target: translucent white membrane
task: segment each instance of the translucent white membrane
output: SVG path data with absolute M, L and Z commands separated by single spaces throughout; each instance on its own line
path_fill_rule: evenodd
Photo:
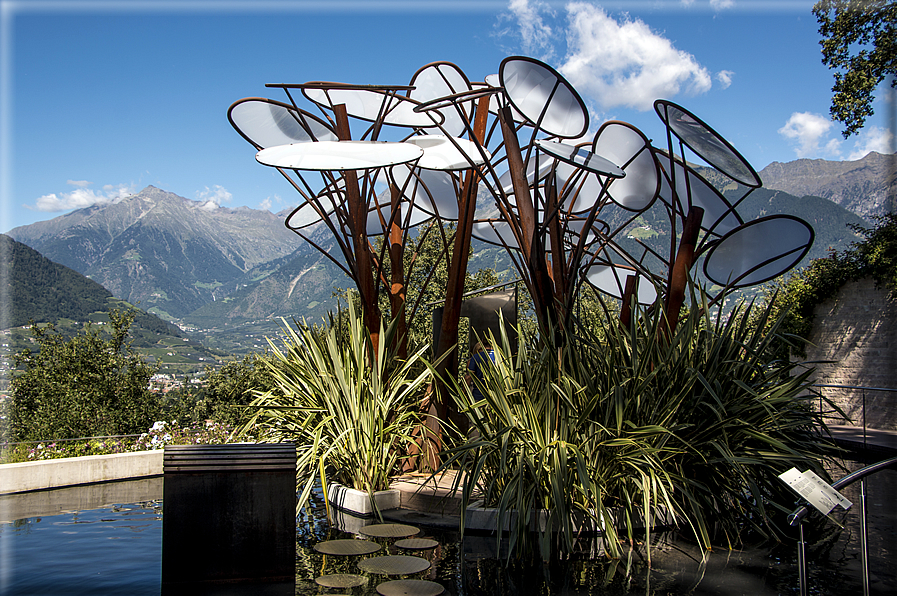
M 502 100 L 499 94 L 491 95 L 489 109 L 490 113 L 497 114 L 500 107 L 502 107 Z M 492 87 L 501 88 L 501 85 L 498 74 L 492 74 L 485 77 L 485 81 L 487 85 Z M 511 112 L 513 121 L 517 123 L 523 123 L 527 122 L 526 117 L 521 114 L 511 105 Z
M 663 178 L 660 193 L 661 199 L 669 205 L 675 205 L 672 189 L 669 178 L 674 170 L 675 178 L 676 194 L 685 211 L 682 215 L 687 215 L 688 208 L 695 206 L 704 209 L 702 228 L 718 235 L 723 235 L 744 223 L 737 213 L 723 196 L 713 186 L 690 167 L 685 167 L 680 163 L 676 163 L 675 167 L 671 165 L 669 160 L 664 154 L 658 154 L 658 160 L 665 174 Z
M 322 171 L 361 170 L 382 167 L 414 161 L 423 155 L 423 149 L 410 143 L 370 141 L 325 141 L 323 142 L 294 144 L 271 147 L 258 152 L 256 158 L 258 162 L 268 166 L 301 170 Z
M 390 228 L 392 215 L 392 208 L 391 203 L 386 203 L 373 206 L 368 213 L 366 231 L 369 236 L 375 236 L 384 234 L 388 232 Z M 397 224 L 404 230 L 412 228 L 432 218 L 432 215 L 403 201 L 400 205 Z
M 743 287 L 761 283 L 784 273 L 800 261 L 812 245 L 814 234 L 812 228 L 800 218 L 784 215 L 775 215 L 750 222 L 732 231 L 710 250 L 704 262 L 704 274 L 716 284 L 723 286 Z
M 306 202 L 301 205 L 287 218 L 286 223 L 289 228 L 298 229 L 310 226 L 324 220 L 314 206 L 310 202 Z M 326 204 L 321 204 L 326 211 L 325 215 L 329 218 L 332 216 L 334 211 L 332 207 L 327 208 Z
M 571 246 L 575 246 L 578 242 L 587 222 L 587 218 L 569 217 L 565 219 L 565 226 L 566 230 L 571 237 L 566 239 Z M 596 226 L 606 228 L 606 224 L 597 220 L 588 229 L 586 237 L 586 247 L 593 244 L 601 238 L 596 231 Z M 605 228 L 604 232 L 606 235 L 607 231 Z
M 656 288 L 650 280 L 630 269 L 619 266 L 593 265 L 586 271 L 586 280 L 597 289 L 616 298 L 622 299 L 625 288 L 626 278 L 630 275 L 637 275 L 637 288 L 636 297 L 639 304 L 646 305 L 654 304 L 657 297 Z
M 534 153 L 527 162 L 526 167 L 526 177 L 528 185 L 531 187 L 536 184 L 537 180 L 541 182 L 555 164 L 555 159 L 542 155 L 538 155 Z M 499 184 L 506 194 L 512 194 L 514 192 L 511 173 L 508 169 L 499 177 Z M 538 164 L 538 174 L 536 177 L 536 168 Z
M 416 165 L 421 168 L 436 170 L 457 170 L 466 169 L 483 164 L 491 155 L 485 151 L 486 160 L 481 155 L 476 144 L 469 140 L 458 138 L 450 138 L 443 135 L 422 135 L 411 137 L 404 142 L 416 145 L 423 150 L 423 155 Z
M 627 124 L 611 122 L 604 125 L 600 128 L 593 142 L 592 151 L 597 154 L 620 166 L 627 176 L 612 180 L 608 187 L 608 193 L 612 201 L 627 210 L 639 212 L 648 208 L 656 198 L 660 190 L 660 176 L 657 162 L 646 138 Z
M 567 163 L 559 162 L 556 168 L 556 181 L 559 195 L 564 210 L 574 213 L 579 213 L 590 211 L 599 200 L 602 194 L 602 179 L 593 173 Z M 572 199 L 572 206 L 567 206 Z
M 683 108 L 668 101 L 658 100 L 655 104 L 655 109 L 660 118 L 681 141 L 705 161 L 736 181 L 751 187 L 759 187 L 762 182 L 745 159 L 717 133 L 700 119 Z
M 594 153 L 587 148 L 556 142 L 544 140 L 537 140 L 536 143 L 545 153 L 562 161 L 593 173 L 618 178 L 625 177 L 625 172 L 609 160 Z
M 246 100 L 233 105 L 229 114 L 232 122 L 237 129 L 254 144 L 263 148 L 312 141 L 335 141 L 338 137 L 327 125 L 312 116 L 282 105 L 261 100 Z
M 423 68 L 416 73 L 409 84 L 416 88 L 409 92 L 408 96 L 422 103 L 471 89 L 471 85 L 464 74 L 456 66 L 446 63 L 436 63 Z M 464 119 L 457 109 L 453 107 L 438 110 L 444 119 L 441 128 L 446 134 L 454 136 L 461 136 L 466 130 Z M 471 113 L 472 102 L 462 102 L 460 106 L 469 121 Z
M 410 127 L 431 127 L 442 121 L 442 116 L 435 111 L 428 113 L 414 113 L 415 102 L 408 101 L 406 97 L 379 91 L 360 89 L 327 89 L 309 88 L 302 90 L 306 97 L 313 102 L 330 109 L 335 105 L 344 104 L 348 115 L 371 122 L 379 121 L 390 125 Z
M 546 65 L 532 59 L 516 58 L 507 58 L 502 62 L 499 72 L 499 80 L 513 106 L 532 123 L 538 123 L 540 130 L 559 137 L 570 138 L 579 137 L 586 132 L 588 124 L 588 115 L 581 99 L 571 85 L 556 72 Z
M 406 199 L 414 204 L 416 208 L 420 209 L 443 220 L 458 220 L 458 192 L 457 179 L 447 171 L 431 170 L 425 170 L 417 168 L 412 169 L 407 166 L 399 166 L 391 169 L 391 178 Z
M 486 222 L 474 222 L 472 230 L 472 236 L 487 243 L 503 246 L 513 249 L 519 249 L 519 245 L 509 224 L 503 221 L 488 221 Z

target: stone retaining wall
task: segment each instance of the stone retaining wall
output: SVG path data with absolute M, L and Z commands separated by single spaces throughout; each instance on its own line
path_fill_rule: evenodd
M 806 361 L 833 361 L 825 364 L 816 364 L 815 381 L 820 384 L 893 389 L 897 389 L 897 297 L 891 295 L 887 288 L 878 288 L 872 279 L 864 279 L 844 286 L 836 296 L 817 306 Z M 863 425 L 863 399 L 866 404 L 866 423 L 868 427 L 886 430 L 897 430 L 897 392 L 853 389 L 821 388 L 821 392 L 845 411 L 850 421 L 832 420 L 836 424 Z

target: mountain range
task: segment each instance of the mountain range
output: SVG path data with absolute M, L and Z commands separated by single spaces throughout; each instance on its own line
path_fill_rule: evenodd
M 191 331 L 222 331 L 262 322 L 267 330 L 280 316 L 317 318 L 334 307 L 333 287 L 347 287 L 352 283 L 329 259 L 283 226 L 288 210 L 277 214 L 245 207 L 209 209 L 209 204 L 190 200 L 151 186 L 114 204 L 84 208 L 53 219 L 13 229 L 8 235 L 54 261 L 86 275 L 116 296 Z M 858 162 L 827 162 L 820 160 L 800 160 L 786 164 L 773 163 L 759 173 L 767 186 L 754 192 L 739 208 L 746 220 L 776 213 L 792 213 L 802 217 L 815 227 L 817 240 L 807 259 L 824 256 L 829 249 L 845 249 L 856 237 L 846 224 L 869 225 L 862 217 L 878 214 L 894 194 L 894 177 L 886 171 L 895 158 L 872 153 Z M 475 243 L 471 253 L 471 267 L 508 268 L 508 264 L 500 249 Z M 325 228 L 314 238 L 326 249 L 334 248 Z M 659 226 L 647 214 L 637 225 Z M 815 194 L 791 194 L 783 185 L 793 190 L 812 189 Z M 839 198 L 849 209 L 819 195 Z M 860 192 L 867 192 L 868 201 L 859 200 Z
M 866 219 L 879 215 L 897 212 L 897 154 L 882 155 L 876 152 L 871 152 L 858 161 L 829 161 L 818 159 L 801 159 L 787 163 L 773 162 L 759 173 L 765 188 L 782 191 L 800 197 L 811 195 L 825 198 Z
M 296 249 L 299 239 L 283 225 L 283 215 L 242 207 L 235 209 L 220 207 L 209 209 L 207 203 L 195 201 L 149 186 L 139 193 L 112 204 L 83 208 L 53 219 L 13 229 L 9 236 L 35 249 L 48 258 L 88 276 L 121 298 L 168 319 L 180 319 L 211 301 L 226 297 L 247 282 L 242 278 L 255 267 L 288 255 Z

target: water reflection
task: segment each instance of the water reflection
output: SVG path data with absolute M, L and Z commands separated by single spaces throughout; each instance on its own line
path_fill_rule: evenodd
M 650 565 L 643 544 L 618 560 L 594 557 L 594 546 L 585 541 L 580 557 L 547 565 L 500 565 L 494 536 L 467 535 L 462 543 L 456 530 L 424 527 L 419 537 L 438 539 L 440 547 L 419 553 L 431 562 L 432 568 L 415 576 L 442 584 L 450 596 L 567 595 L 752 595 L 797 594 L 796 546 L 793 542 L 733 551 L 721 547 L 703 561 L 699 547 L 685 537 L 670 532 L 652 535 Z M 161 587 L 161 503 L 157 498 L 108 501 L 108 495 L 97 497 L 107 506 L 72 510 L 73 506 L 89 502 L 82 493 L 87 487 L 29 495 L 35 499 L 29 511 L 28 498 L 0 497 L 0 512 L 24 511 L 20 517 L 0 523 L 0 592 L 3 596 L 53 594 L 143 594 L 159 596 Z M 807 521 L 811 594 L 826 596 L 861 593 L 861 568 L 859 554 L 859 484 L 842 491 L 855 505 L 836 519 L 844 528 L 815 515 Z M 897 472 L 889 469 L 870 478 L 867 484 L 871 594 L 897 594 L 897 568 L 893 564 L 897 542 Z M 322 540 L 353 537 L 362 524 L 374 521 L 343 518 L 343 530 L 329 526 L 320 496 L 297 518 L 296 595 L 326 594 L 313 580 L 324 573 L 358 573 L 358 557 L 339 558 L 314 552 L 313 546 Z M 349 592 L 356 596 L 376 594 L 376 584 L 386 578 L 370 575 L 368 583 Z M 863 465 L 859 462 L 845 462 L 846 471 L 834 473 L 837 478 Z M 404 554 L 388 539 L 383 542 L 390 554 Z M 248 586 L 229 593 L 259 593 Z M 130 491 L 135 487 L 129 483 L 114 483 Z M 142 484 L 142 488 L 152 494 L 153 484 Z

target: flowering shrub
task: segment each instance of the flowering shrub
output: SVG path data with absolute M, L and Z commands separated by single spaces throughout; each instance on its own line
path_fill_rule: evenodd
M 211 420 L 207 420 L 187 427 L 179 427 L 173 422 L 158 421 L 154 423 L 147 433 L 143 433 L 135 442 L 131 451 L 136 451 L 160 449 L 169 444 L 181 445 L 198 444 L 220 444 L 228 442 L 232 430 L 229 425 Z
M 157 421 L 146 432 L 136 437 L 117 437 L 71 441 L 49 442 L 42 442 L 30 448 L 5 450 L 3 463 L 11 463 L 19 461 L 37 461 L 61 458 L 122 453 L 161 449 L 166 445 L 211 444 L 229 443 L 232 430 L 229 425 L 211 420 L 205 421 L 182 427 L 173 422 Z

